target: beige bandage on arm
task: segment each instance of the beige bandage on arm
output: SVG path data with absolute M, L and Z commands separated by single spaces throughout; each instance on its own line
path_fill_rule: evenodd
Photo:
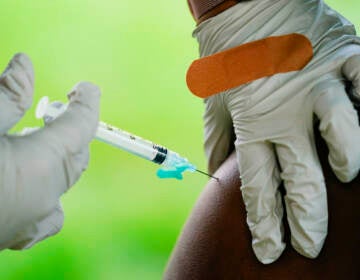
M 241 45 L 218 53 L 195 60 L 191 65 L 187 73 L 186 80 L 188 86 L 191 92 L 197 96 L 205 98 L 217 93 L 227 90 L 266 76 L 300 70 L 311 60 L 313 53 L 311 42 L 303 35 L 294 33 L 287 35 L 270 37 Z

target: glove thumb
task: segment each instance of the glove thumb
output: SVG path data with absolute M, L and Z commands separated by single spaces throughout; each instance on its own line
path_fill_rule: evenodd
M 68 94 L 69 102 L 68 108 L 64 113 L 54 120 L 46 125 L 44 132 L 50 137 L 54 144 L 62 147 L 73 154 L 80 152 L 94 137 L 99 121 L 99 110 L 100 90 L 97 86 L 87 82 L 81 82 L 74 86 L 70 93 Z

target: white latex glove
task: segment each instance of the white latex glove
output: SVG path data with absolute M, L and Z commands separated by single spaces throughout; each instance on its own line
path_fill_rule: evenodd
M 68 95 L 70 103 L 68 109 L 62 116 L 40 129 L 23 136 L 1 135 L 0 140 L 0 249 L 8 248 L 19 249 L 31 247 L 35 243 L 58 232 L 62 228 L 63 214 L 59 201 L 60 196 L 70 188 L 78 179 L 87 166 L 88 160 L 88 144 L 94 136 L 98 122 L 98 112 L 100 92 L 99 88 L 87 82 L 83 82 L 76 85 Z M 33 84 L 33 69 L 29 58 L 23 54 L 18 54 L 12 60 L 0 80 L 0 117 L 1 130 L 3 134 L 18 121 L 32 102 Z
M 283 181 L 286 191 L 285 202 L 293 247 L 302 255 L 313 258 L 319 254 L 327 234 L 327 223 L 328 219 L 326 189 L 320 164 L 314 143 L 313 122 L 314 115 L 320 120 L 319 129 L 329 148 L 329 161 L 335 173 L 340 180 L 346 182 L 352 180 L 358 173 L 360 166 L 360 132 L 357 115 L 345 91 L 342 74 L 352 80 L 357 91 L 360 87 L 360 69 L 359 56 L 354 56 L 360 53 L 360 39 L 355 36 L 354 28 L 349 22 L 334 11 L 330 10 L 321 0 L 263 0 L 241 2 L 215 17 L 201 23 L 193 33 L 199 42 L 201 56 L 206 56 L 242 44 L 266 37 L 294 33 L 304 34 L 311 41 L 314 51 L 314 58 L 302 71 L 292 72 L 266 77 L 214 95 L 205 100 L 205 149 L 209 159 L 209 172 L 213 173 L 226 158 L 231 151 L 234 139 L 242 185 L 241 189 L 247 212 L 247 222 L 253 237 L 252 245 L 256 256 L 263 264 L 271 263 L 279 257 L 284 249 L 282 218 L 283 214 L 283 207 L 278 189 L 279 184 Z

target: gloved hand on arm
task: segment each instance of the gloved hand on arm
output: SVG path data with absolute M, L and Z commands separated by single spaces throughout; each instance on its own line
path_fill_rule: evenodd
M 268 114 L 250 115 L 246 116 L 247 111 L 253 112 L 262 105 L 254 92 L 249 95 L 245 92 L 237 96 L 232 92 L 219 96 L 214 96 L 206 100 L 205 127 L 206 151 L 210 159 L 210 174 L 214 171 L 231 150 L 234 132 L 237 136 L 235 143 L 242 185 L 241 190 L 248 214 L 247 222 L 252 233 L 254 252 L 262 263 L 270 263 L 277 259 L 284 249 L 282 220 L 283 212 L 282 200 L 278 187 L 283 180 L 286 190 L 285 203 L 291 231 L 293 247 L 303 255 L 312 258 L 318 255 L 323 245 L 327 232 L 327 199 L 325 183 L 315 147 L 312 128 L 313 122 L 312 116 L 313 111 L 319 119 L 319 129 L 329 148 L 329 163 L 340 181 L 349 182 L 358 175 L 360 156 L 359 146 L 360 136 L 357 116 L 350 101 L 346 96 L 344 83 L 329 80 L 318 84 L 311 90 L 312 98 L 296 99 L 268 110 Z M 359 83 L 360 63 L 360 56 L 353 56 L 344 64 L 343 72 L 355 85 Z M 214 103 L 221 103 L 220 98 L 225 101 L 226 113 Z M 243 107 L 246 103 L 250 106 L 248 111 Z M 248 99 L 255 98 L 253 103 Z M 258 111 L 264 111 L 264 107 Z
M 344 78 L 350 79 L 354 87 L 353 94 L 359 94 L 360 77 L 360 39 L 356 37 L 354 27 L 347 20 L 320 1 L 265 1 L 242 1 L 197 26 L 193 34 L 199 42 L 200 56 L 204 59 L 224 53 L 235 47 L 252 43 L 254 47 L 243 56 L 259 63 L 247 64 L 244 60 L 230 61 L 228 52 L 206 68 L 199 68 L 197 77 L 202 77 L 200 86 L 206 87 L 217 80 L 206 82 L 208 75 L 207 71 L 220 72 L 231 82 L 238 77 L 236 69 L 243 67 L 246 73 L 257 77 L 235 87 L 230 87 L 205 97 L 205 150 L 209 160 L 209 172 L 213 173 L 229 155 L 235 146 L 242 185 L 241 190 L 247 212 L 247 223 L 252 234 L 252 247 L 259 261 L 265 264 L 275 261 L 281 254 L 286 246 L 283 240 L 283 205 L 278 187 L 283 182 L 286 192 L 284 200 L 291 232 L 291 244 L 300 254 L 313 259 L 319 254 L 326 238 L 328 220 L 326 187 L 314 140 L 313 123 L 318 122 L 320 132 L 329 148 L 329 163 L 339 180 L 346 183 L 356 177 L 360 167 L 360 137 L 359 120 L 345 89 Z M 279 52 L 257 52 L 264 46 L 269 49 L 269 37 L 278 42 L 280 36 L 295 36 L 305 37 L 313 52 L 313 57 L 303 68 L 296 71 L 290 70 L 262 76 L 257 75 L 256 70 L 263 71 L 262 59 L 269 61 L 269 65 L 280 68 L 293 62 L 284 60 L 277 65 L 270 64 L 280 56 Z M 295 44 L 292 49 L 298 49 L 299 45 Z
M 8 66 L 0 78 L 0 168 L 0 250 L 5 248 L 18 249 L 28 248 L 43 239 L 55 234 L 61 229 L 63 222 L 63 213 L 59 199 L 78 179 L 87 166 L 89 158 L 88 145 L 94 136 L 98 124 L 100 89 L 96 86 L 87 82 L 76 84 L 68 95 L 70 105 L 64 114 L 43 128 L 31 132 L 25 135 L 13 135 L 7 134 L 8 130 L 20 120 L 32 103 L 34 79 L 33 67 L 29 58 L 24 54 L 18 54 L 13 57 Z

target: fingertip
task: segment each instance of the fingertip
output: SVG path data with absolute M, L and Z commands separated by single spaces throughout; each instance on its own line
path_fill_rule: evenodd
M 353 91 L 352 92 L 355 96 L 355 97 L 359 98 L 360 92 L 360 54 L 355 54 L 357 55 L 350 56 L 343 65 L 341 70 L 344 75 L 351 83 Z
M 360 132 L 358 127 L 356 123 L 354 123 L 353 127 L 345 129 L 345 132 L 339 133 L 338 139 L 332 139 L 333 143 L 328 144 L 329 148 L 329 163 L 334 173 L 339 180 L 343 183 L 348 183 L 357 177 L 360 169 L 360 149 L 358 145 L 358 141 L 360 140 Z M 346 127 L 344 123 L 342 127 Z M 337 140 L 337 144 L 335 141 Z
M 71 98 L 73 92 L 83 93 L 84 92 L 90 92 L 93 94 L 97 95 L 101 95 L 101 92 L 100 87 L 90 82 L 86 81 L 80 81 L 82 82 L 78 82 L 72 89 L 72 90 L 69 95 L 70 95 Z
M 344 183 L 348 183 L 350 182 L 357 177 L 359 170 L 359 164 L 353 164 L 353 166 L 357 166 L 357 168 L 350 168 L 352 167 L 344 168 L 337 168 L 333 166 L 332 167 L 333 170 L 336 176 L 339 180 L 340 182 Z M 331 161 L 330 164 L 331 166 Z
M 303 247 L 299 245 L 301 244 L 294 243 L 292 240 L 292 245 L 295 250 L 300 254 L 303 256 L 308 258 L 313 259 L 317 258 L 320 253 L 323 246 L 324 242 L 321 242 L 317 244 L 313 244 L 315 245 L 311 247 Z
M 25 69 L 33 71 L 33 64 L 30 58 L 27 54 L 23 53 L 17 53 L 13 56 L 12 61 L 13 61 L 17 62 L 22 65 Z
M 70 104 L 68 105 L 72 106 L 72 104 L 79 103 L 86 106 L 87 107 L 93 111 L 98 111 L 99 109 L 100 98 L 101 92 L 100 88 L 96 85 L 92 83 L 88 82 L 78 82 L 72 89 L 68 95 L 69 102 Z
M 11 59 L 7 68 L 4 72 L 4 73 L 10 68 L 20 67 L 22 72 L 26 73 L 26 77 L 27 77 L 31 85 L 33 85 L 34 81 L 34 68 L 32 62 L 30 58 L 27 54 L 23 53 L 16 53 Z
M 343 65 L 342 70 L 344 74 L 348 74 L 353 72 L 352 71 L 355 69 L 358 69 L 359 71 L 360 65 L 360 56 L 359 54 L 355 54 L 357 55 L 350 56 Z
M 70 102 L 79 101 L 83 103 L 89 103 L 98 102 L 101 94 L 101 92 L 100 88 L 96 85 L 92 83 L 83 81 L 76 84 L 72 89 L 68 95 L 68 98 Z
M 25 53 L 19 52 L 15 54 L 14 55 L 12 59 L 13 60 L 18 60 L 20 62 L 29 63 L 27 64 L 32 64 L 30 57 Z
M 261 263 L 266 265 L 275 262 L 282 254 L 286 247 L 285 243 L 277 244 L 279 245 L 275 249 L 271 243 L 265 244 L 265 242 L 260 243 L 255 245 L 253 241 L 253 249 L 256 257 Z M 273 248 L 270 249 L 270 247 L 273 247 Z

